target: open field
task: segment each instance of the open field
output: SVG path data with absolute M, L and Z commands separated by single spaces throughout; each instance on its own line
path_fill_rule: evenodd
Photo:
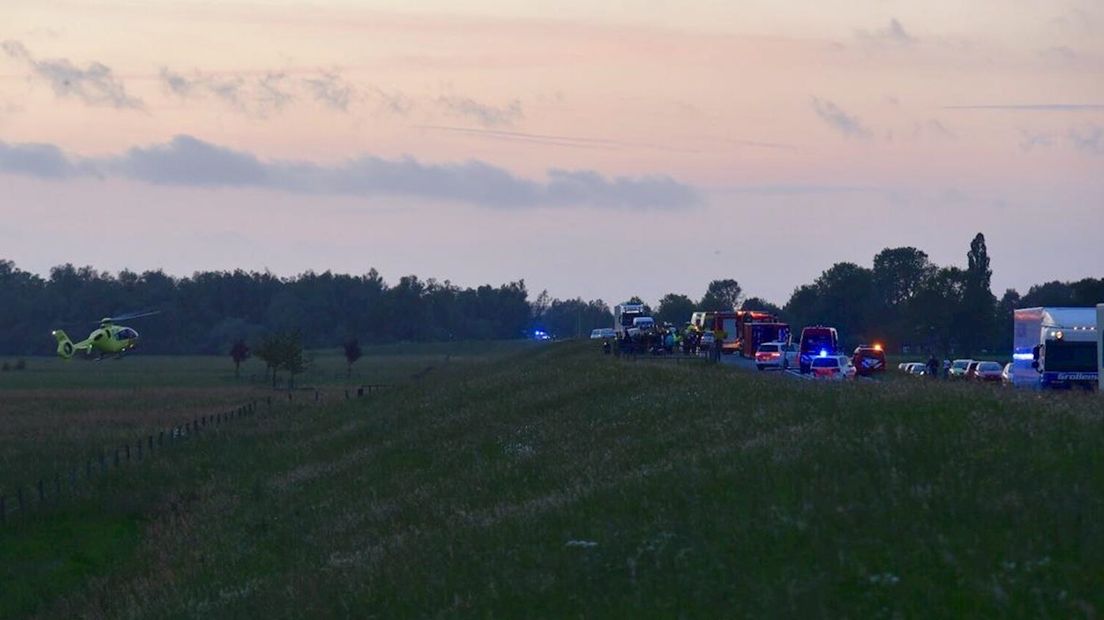
M 47 617 L 344 616 L 478 615 L 483 616 L 835 616 L 872 617 L 951 615 L 1093 617 L 1104 609 L 1104 404 L 1098 395 L 1021 393 L 975 385 L 899 381 L 821 384 L 703 365 L 635 364 L 601 356 L 592 343 L 563 343 L 530 349 L 374 355 L 357 366 L 407 380 L 401 387 L 364 399 L 298 400 L 202 434 L 190 443 L 97 481 L 93 491 L 0 529 L 0 617 L 35 611 Z M 431 358 L 435 369 L 419 382 L 408 381 Z M 196 381 L 196 391 L 226 389 Z
M 250 401 L 273 393 L 262 362 L 252 359 L 243 364 L 237 379 L 229 357 L 191 356 L 146 356 L 139 353 L 120 360 L 109 359 L 98 362 L 52 358 L 29 358 L 26 370 L 0 373 L 0 494 L 11 494 L 14 485 L 33 483 L 37 478 L 62 473 L 107 450 L 202 416 L 220 413 Z M 413 374 L 454 362 L 461 363 L 524 347 L 526 343 L 493 342 L 413 345 L 385 345 L 365 348 L 365 357 L 355 364 L 350 376 L 343 355 L 337 350 L 313 352 L 310 370 L 296 378 L 296 386 L 303 388 L 318 387 L 326 398 L 344 397 L 344 390 L 364 384 L 394 384 L 408 381 Z M 314 398 L 310 390 L 300 398 Z M 284 386 L 286 372 L 278 376 Z

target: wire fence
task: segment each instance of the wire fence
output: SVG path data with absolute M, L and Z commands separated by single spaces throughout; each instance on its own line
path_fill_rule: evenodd
M 258 404 L 263 404 L 270 412 L 277 399 L 272 396 L 266 396 L 220 413 L 196 416 L 192 420 L 150 433 L 109 449 L 100 449 L 98 453 L 68 467 L 28 484 L 19 484 L 0 493 L 0 526 L 50 506 L 56 506 L 64 499 L 78 496 L 90 487 L 91 483 L 118 469 L 146 461 L 175 446 L 181 445 L 209 430 L 237 421 L 254 417 L 258 412 Z M 371 396 L 394 386 L 390 384 L 365 384 L 343 391 L 346 400 Z M 318 388 L 305 387 L 294 391 L 288 390 L 286 397 L 288 402 L 294 401 L 294 392 L 312 392 L 314 403 L 322 402 L 324 395 Z
M 82 462 L 55 472 L 53 476 L 41 478 L 30 484 L 17 484 L 14 489 L 0 493 L 0 525 L 51 505 L 57 505 L 63 499 L 77 496 L 93 482 L 120 468 L 146 461 L 166 450 L 200 435 L 203 431 L 239 420 L 256 416 L 258 402 L 264 402 L 270 410 L 274 401 L 270 396 L 260 400 L 255 400 L 224 412 L 196 416 L 190 421 L 150 433 L 109 449 L 102 449 L 94 456 L 87 457 Z

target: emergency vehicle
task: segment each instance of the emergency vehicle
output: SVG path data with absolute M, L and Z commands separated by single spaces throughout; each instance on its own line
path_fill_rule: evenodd
M 809 373 L 813 357 L 821 357 L 834 356 L 838 354 L 838 336 L 836 328 L 817 325 L 803 328 L 799 343 L 799 361 L 802 374 Z

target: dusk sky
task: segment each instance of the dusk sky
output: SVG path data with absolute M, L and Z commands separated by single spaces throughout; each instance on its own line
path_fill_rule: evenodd
M 246 268 L 291 275 L 307 270 L 362 273 L 375 266 L 390 283 L 407 273 L 470 285 L 525 279 L 531 292 L 618 302 L 635 293 L 653 302 L 669 291 L 699 298 L 712 278 L 735 277 L 747 293 L 779 303 L 836 261 L 868 265 L 880 248 L 912 244 L 939 263 L 963 265 L 973 235 L 984 231 L 992 259 L 994 291 L 1104 274 L 1104 1 L 1027 0 L 711 1 L 412 2 L 343 0 L 226 2 L 149 0 L 3 0 L 0 13 L 0 256 L 36 273 L 66 262 L 108 270 L 161 268 L 179 276 L 198 270 Z

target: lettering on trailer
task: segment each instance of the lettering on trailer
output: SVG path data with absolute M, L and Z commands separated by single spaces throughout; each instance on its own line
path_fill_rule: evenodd
M 1046 379 L 1061 381 L 1095 381 L 1098 377 L 1098 373 L 1092 372 L 1058 372 L 1054 373 L 1045 373 Z

